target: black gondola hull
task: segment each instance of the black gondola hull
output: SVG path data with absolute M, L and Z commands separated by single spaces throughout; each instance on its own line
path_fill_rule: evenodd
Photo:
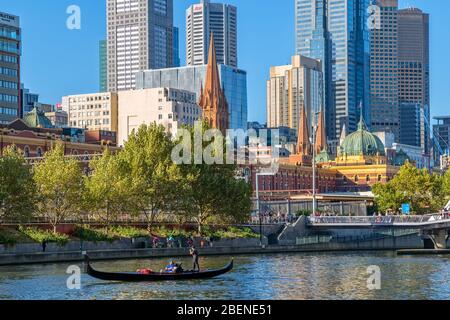
M 135 282 L 144 282 L 167 281 L 171 281 L 192 280 L 213 278 L 224 274 L 232 270 L 234 264 L 233 259 L 225 268 L 214 270 L 208 270 L 196 272 L 185 272 L 177 274 L 171 273 L 154 273 L 150 274 L 130 273 L 114 273 L 98 271 L 93 268 L 90 263 L 89 258 L 85 255 L 85 261 L 86 273 L 92 277 L 98 279 L 108 281 Z

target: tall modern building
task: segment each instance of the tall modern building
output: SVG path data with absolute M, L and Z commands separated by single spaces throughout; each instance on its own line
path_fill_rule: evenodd
M 308 119 L 308 128 L 312 127 L 311 120 L 315 114 L 321 110 L 322 101 L 323 75 L 321 61 L 297 55 L 292 57 L 292 63 L 289 65 L 271 67 L 270 74 L 270 78 L 267 82 L 267 124 L 269 128 L 285 126 L 299 131 L 300 115 L 304 110 L 306 119 Z
M 173 67 L 180 67 L 181 63 L 180 59 L 179 44 L 179 29 L 178 27 L 174 27 L 173 32 L 173 56 L 174 54 L 173 61 Z
M 356 131 L 361 105 L 366 122 L 370 124 L 370 36 L 367 22 L 369 16 L 368 12 L 369 0 L 295 0 L 296 53 L 322 61 L 325 83 L 324 92 L 326 127 L 329 140 L 338 140 L 344 127 L 350 132 Z
M 399 104 L 414 105 L 419 104 L 421 107 L 421 114 L 423 115 L 420 120 L 421 135 L 420 136 L 420 147 L 422 147 L 424 153 L 429 153 L 430 145 L 429 136 L 430 138 L 430 77 L 429 54 L 429 15 L 416 8 L 403 9 L 398 11 L 398 84 Z M 401 130 L 407 129 L 401 126 Z
M 371 79 L 370 83 L 371 117 L 371 126 L 373 131 L 379 131 L 390 132 L 394 134 L 396 142 L 400 142 L 401 138 L 400 129 L 400 117 L 398 89 L 398 0 L 375 0 L 373 3 L 379 7 L 378 27 L 371 29 Z
M 107 90 L 107 71 L 108 67 L 107 50 L 107 41 L 102 39 L 99 43 L 99 92 L 106 92 Z
M 199 97 L 202 95 L 202 89 L 206 87 L 207 69 L 207 65 L 202 65 L 198 66 L 188 66 L 184 67 L 155 70 L 148 70 L 136 73 L 136 89 L 144 89 L 165 87 L 193 92 Z M 229 66 L 221 64 L 218 67 L 220 81 L 222 90 L 226 98 L 228 105 L 228 111 L 230 115 L 230 119 L 229 123 L 230 129 L 247 129 L 248 110 L 247 91 L 247 75 L 246 71 Z
M 399 139 L 395 138 L 395 142 L 400 140 L 402 144 L 413 146 L 420 147 L 421 143 L 421 120 L 423 117 L 423 109 L 420 104 L 416 103 L 406 104 L 408 103 L 404 103 L 399 106 L 400 116 L 400 121 L 401 127 Z
M 212 3 L 208 0 L 201 0 L 200 4 L 193 5 L 186 10 L 186 61 L 188 66 L 207 65 L 208 52 L 211 32 L 214 34 L 214 39 L 217 55 L 217 62 L 237 68 L 238 64 L 237 43 L 237 8 L 230 5 L 218 3 Z
M 21 96 L 21 108 L 22 117 L 33 110 L 35 106 L 39 101 L 39 94 L 29 92 L 31 91 L 23 86 L 25 84 L 21 84 L 20 96 Z
M 136 72 L 149 69 L 167 68 L 174 66 L 173 21 L 173 0 L 107 0 L 107 28 L 108 50 L 108 91 L 116 92 L 121 90 L 134 89 Z
M 21 43 L 21 33 L 19 17 L 6 13 L 0 12 L 0 124 L 6 124 L 21 116 L 20 71 Z
M 435 163 L 440 163 L 440 157 L 446 154 L 449 157 L 450 143 L 450 116 L 440 116 L 434 118 L 437 123 L 433 125 L 433 129 L 434 135 L 436 139 L 436 143 L 439 144 L 439 147 L 436 146 L 436 149 L 434 153 L 434 157 Z

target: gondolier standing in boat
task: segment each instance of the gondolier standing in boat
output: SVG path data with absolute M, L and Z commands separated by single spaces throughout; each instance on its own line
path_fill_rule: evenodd
M 192 255 L 193 259 L 193 271 L 200 271 L 199 260 L 199 254 L 198 250 L 194 247 L 191 247 L 190 250 L 190 255 Z

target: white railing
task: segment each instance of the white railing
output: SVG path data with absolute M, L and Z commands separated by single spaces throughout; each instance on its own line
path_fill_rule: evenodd
M 450 222 L 450 217 L 445 214 L 437 214 L 433 215 L 413 216 L 403 215 L 405 216 L 361 216 L 357 217 L 353 216 L 316 216 L 308 218 L 308 225 L 331 225 L 335 224 L 337 225 L 341 224 L 348 225 L 383 225 L 406 224 L 420 224 L 446 221 Z

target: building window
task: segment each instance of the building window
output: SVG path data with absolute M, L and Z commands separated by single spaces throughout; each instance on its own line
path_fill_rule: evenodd
M 359 178 L 357 174 L 354 178 L 354 181 L 357 182 L 359 181 Z

